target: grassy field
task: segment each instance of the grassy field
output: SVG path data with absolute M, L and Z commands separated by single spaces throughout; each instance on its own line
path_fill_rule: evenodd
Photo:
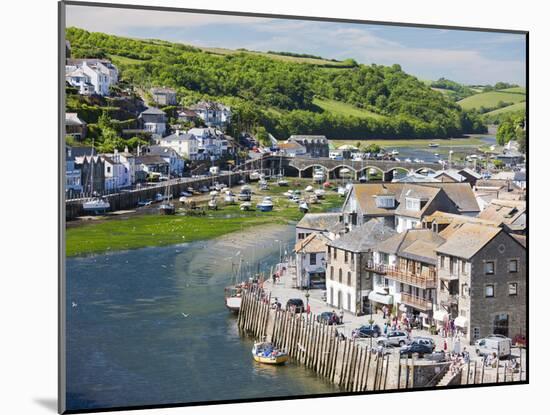
M 485 143 L 477 137 L 466 137 L 468 138 L 444 139 L 373 139 L 357 140 L 352 139 L 348 140 L 343 139 L 329 140 L 336 147 L 347 144 L 355 145 L 357 142 L 361 142 L 363 146 L 371 144 L 376 144 L 384 148 L 389 149 L 397 147 L 428 147 L 429 143 L 435 142 L 443 146 L 447 146 L 451 145 L 456 146 L 478 146 Z
M 484 114 L 483 115 L 484 119 L 486 117 L 491 117 L 502 114 L 521 111 L 525 111 L 526 109 L 526 104 L 525 102 L 521 102 L 509 106 L 488 112 Z
M 511 88 L 504 89 L 501 91 L 506 92 L 515 93 L 526 94 L 526 88 L 524 87 L 515 87 Z
M 377 119 L 385 118 L 384 116 L 364 109 L 359 108 L 349 104 L 343 102 L 326 99 L 314 98 L 313 103 L 324 110 L 338 115 L 342 115 L 353 116 L 361 118 L 379 118 Z
M 511 103 L 514 104 L 525 100 L 525 95 L 517 92 L 512 92 L 492 91 L 473 95 L 457 102 L 462 108 L 466 109 L 481 108 L 479 107 L 496 108 L 499 102 Z
M 125 64 L 129 65 L 134 64 L 141 64 L 148 61 L 143 60 L 135 59 L 117 55 L 109 55 L 112 61 L 115 65 L 120 64 Z
M 273 197 L 274 208 L 273 212 L 262 212 L 256 211 L 244 212 L 240 210 L 238 205 L 232 205 L 222 206 L 218 211 L 208 211 L 207 216 L 187 216 L 183 215 L 163 216 L 155 214 L 139 215 L 127 218 L 113 217 L 101 221 L 86 223 L 78 226 L 70 227 L 66 230 L 66 256 L 73 256 L 154 246 L 161 246 L 214 238 L 229 233 L 255 226 L 274 224 L 284 224 L 300 220 L 303 215 L 299 210 L 297 204 L 289 201 L 281 194 L 290 189 L 302 189 L 311 182 L 304 180 L 291 180 L 291 187 L 280 187 L 273 185 L 271 190 L 263 192 L 255 191 L 258 201 L 262 196 L 269 195 Z M 310 213 L 324 212 L 341 206 L 343 199 L 334 192 L 327 192 L 327 196 L 320 204 L 310 205 Z
M 231 49 L 219 48 L 212 48 L 202 47 L 201 50 L 215 55 L 225 55 L 243 53 L 256 55 L 263 56 L 284 61 L 299 63 L 305 63 L 315 65 L 326 65 L 337 68 L 341 66 L 345 66 L 343 63 L 324 59 L 320 59 L 303 57 L 290 56 L 254 51 L 235 50 Z

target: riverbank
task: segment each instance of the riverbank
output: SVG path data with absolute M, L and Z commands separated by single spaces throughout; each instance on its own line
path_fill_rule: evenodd
M 162 216 L 148 209 L 142 214 L 137 211 L 127 215 L 115 215 L 87 221 L 81 221 L 77 224 L 72 223 L 66 230 L 66 253 L 67 257 L 97 253 L 157 246 L 162 246 L 210 239 L 241 230 L 264 225 L 282 225 L 299 221 L 303 215 L 299 210 L 297 204 L 289 201 L 282 193 L 290 189 L 304 189 L 311 180 L 292 180 L 289 187 L 280 187 L 273 185 L 269 191 L 261 191 L 254 186 L 253 205 L 269 194 L 273 199 L 274 207 L 273 212 L 241 211 L 238 205 L 224 205 L 221 201 L 219 210 L 207 211 L 206 216 L 188 216 L 182 213 L 171 216 Z M 343 199 L 334 192 L 328 191 L 326 197 L 317 204 L 310 204 L 310 213 L 316 213 L 330 211 L 341 206 Z

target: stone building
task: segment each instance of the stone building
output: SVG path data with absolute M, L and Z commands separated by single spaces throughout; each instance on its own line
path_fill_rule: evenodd
M 525 237 L 508 233 L 501 227 L 484 225 L 476 223 L 455 223 L 446 227 L 439 235 L 447 241 L 436 249 L 438 282 L 437 289 L 437 305 L 433 316 L 440 326 L 450 319 L 454 319 L 454 323 L 463 333 L 467 341 L 471 343 L 477 339 L 493 334 L 500 334 L 510 337 L 526 332 L 526 262 Z
M 287 141 L 289 143 L 294 142 L 299 144 L 305 148 L 305 154 L 314 157 L 329 157 L 329 142 L 325 135 L 291 135 Z
M 151 95 L 155 103 L 160 106 L 166 106 L 177 105 L 176 91 L 172 89 L 168 88 L 151 88 Z
M 379 243 L 395 234 L 394 230 L 386 225 L 383 220 L 374 219 L 334 240 L 327 243 L 326 263 L 327 275 L 326 279 L 327 303 L 336 308 L 358 315 L 369 312 L 369 305 L 368 296 L 372 289 L 371 273 L 367 271 L 367 265 L 372 259 L 372 249 Z

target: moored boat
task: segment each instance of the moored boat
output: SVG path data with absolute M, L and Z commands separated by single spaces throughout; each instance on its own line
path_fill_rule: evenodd
M 273 203 L 270 197 L 265 197 L 262 201 L 255 206 L 261 211 L 264 212 L 268 212 L 273 210 Z
M 439 144 L 434 142 L 430 142 L 429 145 L 430 148 L 434 148 L 439 147 Z
M 272 343 L 268 342 L 255 342 L 252 350 L 252 354 L 255 361 L 260 363 L 277 365 L 286 363 L 289 358 L 288 353 L 275 347 Z
M 309 211 L 309 207 L 307 203 L 308 202 L 302 201 L 299 205 L 299 210 L 304 213 L 307 213 Z
M 162 215 L 171 215 L 175 214 L 175 207 L 172 203 L 168 202 L 164 203 L 159 206 L 159 213 Z
M 252 206 L 253 205 L 249 202 L 245 202 L 240 205 L 240 210 L 244 211 L 248 211 L 251 210 Z
M 213 197 L 208 203 L 208 208 L 213 210 L 217 210 L 217 201 L 215 197 Z
M 314 190 L 314 194 L 318 199 L 324 198 L 325 194 L 325 190 L 321 189 L 318 189 Z
M 105 213 L 110 208 L 110 204 L 106 199 L 95 197 L 90 200 L 83 203 L 83 210 L 88 213 L 92 213 L 96 214 Z

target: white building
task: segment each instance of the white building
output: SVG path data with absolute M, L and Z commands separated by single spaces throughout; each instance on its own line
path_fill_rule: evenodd
M 301 288 L 325 288 L 326 264 L 326 245 L 331 239 L 326 235 L 322 233 L 313 233 L 304 239 L 299 241 L 295 246 L 296 258 L 297 286 Z
M 65 174 L 66 179 L 65 182 L 65 192 L 79 193 L 82 191 L 81 176 L 81 170 L 75 167 L 75 159 L 72 153 L 72 148 L 66 145 L 66 156 L 65 163 L 66 161 Z
M 128 187 L 132 185 L 130 170 L 122 162 L 117 150 L 116 149 L 114 154 L 105 154 L 101 155 L 104 162 L 105 176 L 105 191 L 112 191 Z
M 110 86 L 118 83 L 118 69 L 110 62 L 105 60 L 91 59 L 74 59 L 69 61 L 65 68 L 67 82 L 73 86 L 79 88 L 79 94 L 88 95 L 93 93 L 104 96 L 108 96 Z
M 180 130 L 176 130 L 174 134 L 164 137 L 158 140 L 159 145 L 165 147 L 171 148 L 177 152 L 180 156 L 189 160 L 196 160 L 198 156 L 199 150 L 199 143 L 196 137 L 192 134 L 184 133 Z
M 219 130 L 212 128 L 193 128 L 188 131 L 188 133 L 196 137 L 198 145 L 198 158 L 201 159 L 212 157 L 217 158 L 226 153 L 228 149 L 228 142 L 223 133 Z
M 152 135 L 159 138 L 165 135 L 166 131 L 166 113 L 158 108 L 151 107 L 140 113 L 139 118 L 145 130 L 149 131 Z
M 191 108 L 197 115 L 198 117 L 202 119 L 207 126 L 212 127 L 216 127 L 221 128 L 227 126 L 231 121 L 231 108 L 216 102 L 202 101 L 197 104 Z
M 183 159 L 177 151 L 170 147 L 159 145 L 154 145 L 143 148 L 143 153 L 149 155 L 155 155 L 159 156 L 163 159 L 169 164 L 170 174 L 173 176 L 181 176 L 184 170 L 185 164 Z

